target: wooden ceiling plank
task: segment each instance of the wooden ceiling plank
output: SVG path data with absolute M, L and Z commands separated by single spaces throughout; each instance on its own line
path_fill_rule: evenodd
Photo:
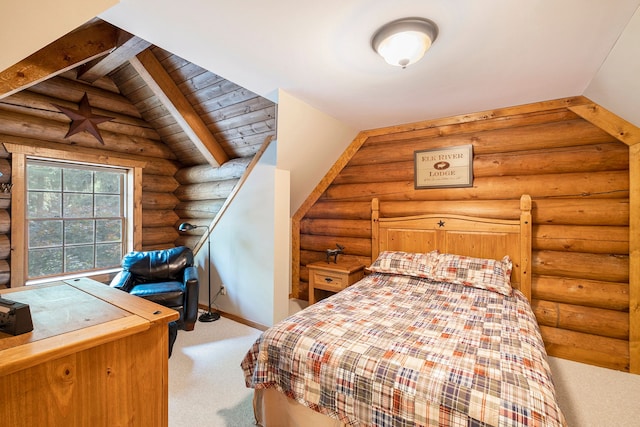
M 116 47 L 119 29 L 103 21 L 98 21 L 93 24 L 72 32 L 58 39 L 16 64 L 0 72 L 0 99 L 27 88 L 52 77 L 79 66 L 84 63 L 108 54 Z
M 151 51 L 147 49 L 130 60 L 131 64 L 154 92 L 190 138 L 207 161 L 212 167 L 217 167 L 229 160 L 226 153 L 175 83 Z
M 79 68 L 77 78 L 84 81 L 91 83 L 106 75 L 134 57 L 138 54 L 151 46 L 149 42 L 124 31 L 120 31 L 118 44 L 117 48 L 109 54 L 98 59 L 87 63 Z

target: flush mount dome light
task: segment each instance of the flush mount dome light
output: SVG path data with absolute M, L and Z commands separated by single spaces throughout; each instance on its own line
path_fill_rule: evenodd
M 437 37 L 438 29 L 435 23 L 431 20 L 420 18 L 404 18 L 388 23 L 377 30 L 372 39 L 371 43 L 374 50 L 384 58 L 387 63 L 404 68 L 420 60 Z

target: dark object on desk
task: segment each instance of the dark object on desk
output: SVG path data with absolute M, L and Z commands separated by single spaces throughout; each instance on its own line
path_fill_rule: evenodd
M 344 246 L 339 245 L 341 244 L 336 244 L 337 248 L 338 249 L 327 249 L 326 252 L 326 262 L 329 263 L 332 256 L 334 257 L 334 263 L 337 263 L 337 258 L 339 254 L 343 253 L 344 249 Z
M 33 330 L 33 325 L 30 310 L 28 304 L 22 303 L 0 298 L 0 332 L 7 333 L 13 335 L 17 335 L 29 332 Z
M 180 313 L 180 318 L 177 322 L 178 329 L 189 331 L 194 329 L 198 311 L 199 278 L 197 269 L 194 265 L 193 253 L 190 248 L 183 246 L 168 249 L 139 252 L 135 251 L 127 253 L 121 262 L 122 271 L 115 276 L 111 282 L 110 286 L 127 292 L 173 309 Z

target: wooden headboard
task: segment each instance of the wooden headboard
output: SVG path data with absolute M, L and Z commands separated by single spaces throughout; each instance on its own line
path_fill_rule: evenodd
M 523 195 L 520 200 L 520 219 L 508 220 L 445 214 L 430 214 L 390 218 L 381 218 L 378 198 L 372 200 L 372 261 L 376 259 L 380 252 L 386 250 L 413 252 L 428 252 L 437 248 L 441 253 L 449 253 L 482 258 L 501 259 L 506 255 L 510 255 L 513 265 L 511 280 L 513 287 L 520 290 L 531 302 L 531 199 L 529 195 Z

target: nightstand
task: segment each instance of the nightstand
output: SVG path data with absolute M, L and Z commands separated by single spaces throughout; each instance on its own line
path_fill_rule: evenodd
M 325 261 L 318 261 L 307 265 L 309 272 L 309 305 L 313 304 L 322 299 L 332 294 L 340 291 L 363 278 L 364 272 L 364 265 L 358 263 L 348 262 L 328 263 Z

